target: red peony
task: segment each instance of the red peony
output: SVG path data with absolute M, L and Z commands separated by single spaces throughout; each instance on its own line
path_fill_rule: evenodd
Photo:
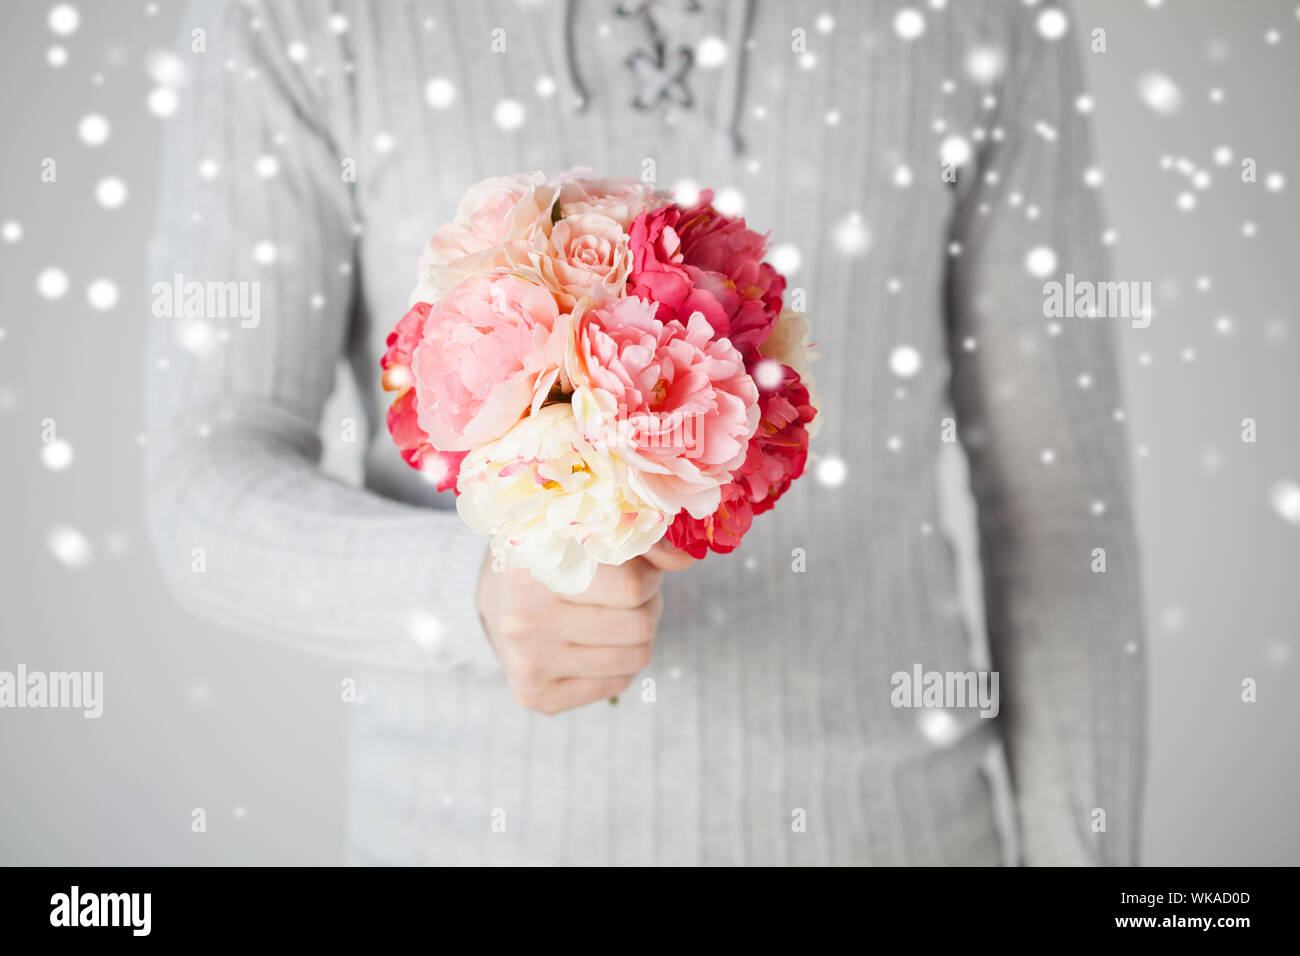
M 717 338 L 728 338 L 747 360 L 753 360 L 781 311 L 785 279 L 763 260 L 766 238 L 747 228 L 743 219 L 728 218 L 711 207 L 712 192 L 704 192 L 698 205 L 686 209 L 673 205 L 643 212 L 631 225 L 629 246 L 634 256 L 626 292 L 658 303 L 657 317 L 665 322 L 675 319 L 685 323 L 694 311 L 700 311 L 713 328 Z

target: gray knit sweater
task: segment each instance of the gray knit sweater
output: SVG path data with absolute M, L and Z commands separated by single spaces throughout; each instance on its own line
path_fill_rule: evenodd
M 825 0 L 816 3 L 559 0 L 484 2 L 274 2 L 196 2 L 183 21 L 184 99 L 169 131 L 153 280 L 258 283 L 260 315 L 156 316 L 149 358 L 148 512 L 164 578 L 186 606 L 223 624 L 347 660 L 360 684 L 350 759 L 349 859 L 357 862 L 671 864 L 999 863 L 1001 848 L 984 760 L 1004 744 L 1014 784 L 1020 850 L 1025 863 L 1133 863 L 1137 844 L 1144 742 L 1144 653 L 1112 319 L 1044 319 L 1044 278 L 1103 278 L 1105 226 L 1084 175 L 1091 162 L 1074 31 L 1039 30 L 1042 8 L 1015 1 L 934 5 Z M 463 528 L 453 504 L 402 463 L 386 431 L 378 358 L 408 299 L 419 249 L 469 184 L 488 175 L 571 167 L 711 187 L 773 239 L 775 262 L 803 294 L 821 356 L 814 369 L 823 418 L 809 474 L 756 523 L 739 550 L 671 576 L 652 664 L 620 701 L 544 718 L 512 703 L 473 606 L 484 541 Z M 989 653 L 1000 676 L 1000 714 L 894 707 L 892 674 L 984 668 L 960 609 L 953 551 L 943 532 L 937 466 L 957 437 L 967 456 L 978 515 Z M 321 420 L 341 358 L 349 364 L 365 407 L 365 421 Z M 321 437 L 365 457 L 362 488 L 320 472 Z

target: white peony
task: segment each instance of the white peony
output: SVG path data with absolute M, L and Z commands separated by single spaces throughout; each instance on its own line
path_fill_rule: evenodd
M 808 341 L 810 327 L 806 318 L 801 314 L 787 308 L 783 309 L 765 341 L 759 347 L 760 354 L 795 371 L 808 391 L 810 404 L 818 412 L 807 427 L 809 439 L 814 438 L 821 426 L 823 418 L 815 391 L 815 383 L 810 371 L 810 363 L 821 356 Z
M 549 404 L 515 424 L 503 437 L 475 449 L 464 459 L 459 472 L 457 510 L 473 531 L 492 535 L 492 550 L 510 567 L 525 568 L 555 592 L 577 594 L 589 586 L 600 563 L 619 564 L 645 553 L 666 533 L 672 517 L 640 500 L 628 487 L 624 470 L 608 453 L 596 449 L 582 437 L 569 404 Z

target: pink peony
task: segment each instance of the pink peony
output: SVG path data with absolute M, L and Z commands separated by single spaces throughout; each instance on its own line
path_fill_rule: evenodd
M 661 319 L 684 319 L 696 310 L 702 313 L 719 337 L 727 337 L 749 362 L 768 335 L 781 310 L 785 279 L 763 260 L 766 239 L 745 226 L 744 220 L 725 217 L 710 206 L 711 193 L 706 192 L 698 204 L 688 209 L 672 206 L 649 210 L 641 215 L 630 226 L 629 241 L 633 256 L 633 268 L 628 284 L 628 293 L 659 303 Z
M 552 212 L 558 188 L 549 184 L 539 171 L 512 177 L 497 177 L 484 180 L 471 187 L 458 205 L 455 219 L 440 226 L 421 254 L 417 264 L 417 286 L 411 301 L 436 301 L 462 279 L 506 266 L 510 249 L 526 252 L 538 238 L 548 236 L 552 225 Z
M 638 495 L 670 515 L 683 509 L 699 518 L 711 514 L 718 507 L 720 486 L 730 481 L 732 471 L 744 462 L 747 446 L 759 422 L 758 391 L 739 354 L 726 340 L 716 339 L 708 322 L 696 312 L 684 323 L 676 319 L 665 322 L 656 317 L 656 305 L 631 296 L 578 307 L 565 368 L 575 388 L 572 400 L 575 416 L 584 435 L 597 446 L 611 448 L 614 457 L 629 468 L 629 481 Z
M 554 297 L 544 288 L 515 275 L 501 273 L 467 279 L 453 288 L 429 313 L 411 364 L 419 424 L 439 449 L 462 451 L 503 436 L 526 412 L 539 409 L 558 380 L 564 356 L 564 339 L 569 317 L 560 315 Z
M 385 390 L 399 392 L 386 416 L 389 431 L 403 458 L 409 465 L 424 473 L 435 485 L 438 491 L 457 490 L 457 476 L 466 452 L 448 452 L 437 449 L 419 424 L 415 401 L 414 379 L 410 368 L 413 353 L 421 338 L 430 307 L 427 303 L 420 303 L 408 311 L 387 339 L 387 350 L 381 361 L 383 372 L 382 383 Z
M 703 558 L 708 550 L 726 554 L 735 549 L 751 524 L 754 516 L 769 510 L 802 473 L 806 464 L 809 436 L 808 426 L 817 414 L 796 371 L 781 365 L 781 379 L 773 389 L 760 389 L 761 420 L 747 450 L 744 462 L 736 471 L 733 481 L 722 489 L 718 509 L 702 519 L 683 510 L 678 513 L 666 536 L 667 542 L 697 558 Z

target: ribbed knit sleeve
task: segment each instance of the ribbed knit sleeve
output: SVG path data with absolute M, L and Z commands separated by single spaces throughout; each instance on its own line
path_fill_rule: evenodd
M 453 510 L 413 507 L 335 481 L 319 472 L 319 420 L 351 329 L 356 299 L 353 194 L 343 172 L 341 150 L 323 125 L 310 74 L 273 18 L 288 10 L 203 1 L 191 5 L 183 21 L 181 58 L 189 71 L 180 110 L 170 119 L 151 278 L 157 285 L 148 359 L 147 513 L 163 576 L 175 595 L 189 608 L 231 626 L 357 662 L 396 668 L 496 667 L 474 607 L 475 582 L 486 545 L 464 527 Z M 244 294 L 242 311 L 209 295 L 193 315 L 178 315 L 167 285 L 195 282 Z
M 1132 317 L 1045 316 L 1046 281 L 1104 281 L 1110 277 L 1097 191 L 1084 183 L 1093 161 L 1074 32 L 1049 40 L 1035 28 L 1039 8 L 1027 8 L 1009 38 L 1007 66 L 986 149 L 963 190 L 949 289 L 954 374 L 951 391 L 971 465 L 972 488 L 978 505 L 987 620 L 994 665 L 1001 675 L 1001 719 L 1017 798 L 1022 856 L 1026 864 L 1132 864 L 1136 860 L 1145 740 L 1145 671 L 1137 548 L 1132 529 L 1126 435 L 1114 336 Z

